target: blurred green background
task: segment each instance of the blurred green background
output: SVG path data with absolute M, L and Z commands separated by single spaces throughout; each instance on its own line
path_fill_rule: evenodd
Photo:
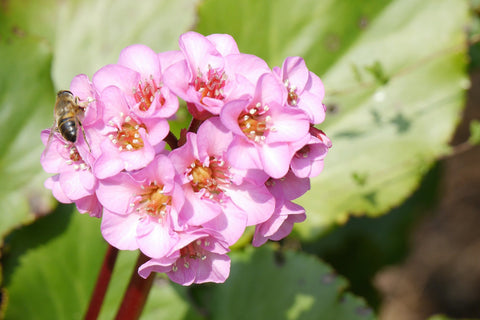
M 56 90 L 68 88 L 71 79 L 80 72 L 90 76 L 104 64 L 115 63 L 122 48 L 134 43 L 143 43 L 157 51 L 176 50 L 179 35 L 191 29 L 203 34 L 230 33 L 236 40 L 241 51 L 262 57 L 271 67 L 280 65 L 287 56 L 302 56 L 311 70 L 321 77 L 326 89 L 327 120 L 319 126 L 334 141 L 325 163 L 324 172 L 312 181 L 312 190 L 298 201 L 307 210 L 307 220 L 295 228 L 293 235 L 277 244 L 254 250 L 248 246 L 248 236 L 233 250 L 231 275 L 225 284 L 179 287 L 159 276 L 154 285 L 142 318 L 201 319 L 424 319 L 439 313 L 455 318 L 480 318 L 480 239 L 475 229 L 480 220 L 477 137 L 469 132 L 478 132 L 478 103 L 480 51 L 478 1 L 446 0 L 301 1 L 266 0 L 92 1 L 7 1 L 0 2 L 0 195 L 1 290 L 0 319 L 82 319 L 106 248 L 96 219 L 78 214 L 72 206 L 57 205 L 42 183 L 47 177 L 38 161 L 43 148 L 39 135 L 41 130 L 50 127 Z M 101 317 L 107 320 L 113 316 L 137 255 L 134 251 L 121 253 Z M 175 130 L 189 122 L 182 116 L 173 126 Z

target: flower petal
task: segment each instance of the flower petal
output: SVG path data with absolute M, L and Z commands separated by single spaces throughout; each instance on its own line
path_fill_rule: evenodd
M 235 167 L 242 169 L 263 169 L 263 165 L 261 159 L 257 150 L 252 144 L 247 141 L 242 137 L 235 136 L 231 144 L 228 149 L 227 154 L 227 158 L 230 164 Z
M 198 33 L 191 31 L 180 36 L 179 43 L 180 48 L 186 57 L 191 71 L 196 74 L 198 70 L 205 72 L 210 68 L 215 69 L 224 67 L 224 61 L 222 56 L 216 49 L 213 43 L 209 41 L 206 37 Z
M 260 150 L 260 153 L 263 169 L 268 175 L 276 179 L 282 178 L 288 171 L 290 164 L 292 158 L 294 153 L 287 144 L 281 143 L 277 143 L 273 144 L 264 144 Z
M 144 254 L 152 258 L 161 258 L 167 255 L 172 249 L 178 241 L 179 239 L 178 235 L 171 230 L 167 222 L 159 223 L 152 219 L 144 218 L 137 223 L 137 242 L 140 249 Z
M 284 60 L 282 67 L 283 75 L 283 79 L 289 81 L 290 85 L 294 85 L 297 89 L 303 92 L 309 78 L 309 71 L 306 66 L 304 59 L 300 57 L 289 57 Z
M 139 248 L 136 240 L 138 215 L 134 214 L 124 215 L 118 215 L 104 208 L 101 225 L 101 231 L 104 238 L 111 245 L 121 250 L 135 250 Z
M 305 138 L 308 134 L 310 126 L 309 120 L 306 114 L 300 110 L 287 107 L 284 107 L 280 109 L 272 109 L 272 117 L 275 130 L 271 130 L 268 134 L 267 139 L 267 143 L 284 142 L 290 142 L 299 140 Z
M 136 87 L 140 80 L 140 74 L 135 71 L 123 66 L 115 64 L 111 64 L 105 66 L 96 72 L 92 78 L 92 82 L 99 92 L 101 92 L 106 88 L 110 86 L 115 86 L 119 88 L 125 92 L 131 92 L 132 88 Z
M 198 284 L 207 282 L 222 283 L 229 277 L 231 261 L 227 254 L 219 254 L 211 253 L 206 255 L 206 259 L 200 263 L 197 268 L 197 271 L 194 283 Z
M 244 183 L 244 184 L 230 188 L 227 193 L 234 203 L 246 213 L 247 213 L 247 226 L 254 225 L 266 221 L 273 213 L 275 206 L 275 200 L 272 195 L 265 186 L 257 186 L 252 184 Z
M 127 67 L 140 73 L 142 77 L 142 80 L 150 79 L 151 75 L 155 81 L 160 81 L 160 64 L 158 58 L 158 56 L 152 49 L 145 45 L 140 44 L 136 44 L 127 47 L 121 51 L 118 62 L 118 64 Z
M 218 50 L 221 55 L 225 56 L 233 54 L 238 54 L 239 50 L 237 45 L 234 39 L 231 35 L 227 34 L 212 34 L 205 37 L 215 46 L 216 50 Z
M 109 210 L 117 214 L 124 215 L 131 213 L 132 209 L 130 204 L 134 202 L 133 199 L 138 192 L 138 185 L 131 177 L 131 176 L 125 173 L 119 173 L 118 175 L 105 179 L 99 181 L 98 187 L 96 193 L 99 200 L 102 205 Z

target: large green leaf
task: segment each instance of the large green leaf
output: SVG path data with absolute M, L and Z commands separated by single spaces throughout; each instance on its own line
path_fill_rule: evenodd
M 6 253 L 3 258 L 6 301 L 7 301 L 5 317 L 9 319 L 82 319 L 86 311 L 106 248 L 106 245 L 100 234 L 100 221 L 85 215 L 81 215 L 70 206 L 61 206 L 52 214 L 36 221 L 36 222 L 15 232 L 8 238 Z M 100 319 L 112 319 L 115 315 L 133 269 L 138 252 L 121 252 L 118 259 L 101 313 Z M 149 314 L 160 315 L 169 315 L 168 319 L 181 319 L 188 310 L 188 305 L 178 293 L 166 281 L 157 281 L 150 294 L 149 303 L 145 311 L 147 320 Z
M 16 36 L 8 41 L 0 41 L 0 62 L 2 71 L 0 75 L 0 126 L 1 130 L 0 139 L 0 201 L 2 208 L 0 215 L 0 245 L 5 234 L 19 224 L 31 221 L 38 215 L 44 214 L 52 209 L 51 193 L 43 187 L 43 182 L 47 176 L 42 170 L 39 161 L 43 145 L 40 139 L 40 132 L 42 128 L 51 126 L 53 121 L 51 107 L 46 110 L 45 106 L 51 106 L 53 89 L 49 77 L 51 61 L 51 52 L 48 45 L 31 37 L 20 37 Z
M 333 273 L 332 269 L 313 256 L 291 251 L 283 253 L 275 252 L 270 245 L 255 249 L 250 247 L 244 252 L 238 252 L 232 253 L 232 264 L 230 278 L 222 285 L 214 285 L 193 290 L 201 292 L 200 304 L 205 309 L 210 319 L 290 319 L 320 319 L 331 320 L 375 319 L 374 313 L 366 306 L 364 301 L 344 291 L 347 285 L 346 281 Z
M 303 56 L 310 69 L 321 77 L 326 88 L 327 120 L 319 126 L 333 139 L 333 147 L 326 159 L 324 172 L 312 181 L 312 190 L 300 199 L 308 214 L 307 222 L 300 224 L 298 229 L 307 238 L 314 237 L 332 223 L 345 221 L 349 214 L 379 215 L 403 201 L 417 186 L 422 176 L 435 160 L 449 152 L 448 143 L 460 115 L 468 82 L 465 72 L 467 62 L 464 27 L 468 20 L 468 7 L 466 1 L 450 0 L 333 1 L 300 0 L 294 3 L 286 0 L 272 1 L 234 1 L 208 0 L 200 8 L 199 32 L 205 33 L 231 33 L 237 40 L 241 51 L 259 55 L 272 65 L 280 65 L 287 55 Z
M 375 287 L 375 277 L 383 268 L 403 262 L 408 254 L 411 243 L 410 234 L 419 221 L 423 220 L 438 200 L 439 192 L 440 166 L 436 165 L 425 176 L 418 190 L 398 207 L 383 216 L 374 218 L 366 216 L 350 218 L 345 224 L 333 230 L 318 241 L 307 242 L 302 245 L 303 251 L 320 257 L 327 262 L 340 274 L 346 277 L 350 283 L 350 289 L 357 294 L 365 298 L 369 304 L 375 309 L 379 308 L 382 301 L 381 293 Z
M 85 311 L 103 258 L 106 246 L 99 231 L 99 220 L 91 218 L 87 215 L 81 215 L 74 211 L 72 206 L 62 206 L 52 214 L 38 220 L 33 224 L 23 228 L 11 235 L 6 242 L 6 253 L 2 260 L 6 292 L 8 297 L 8 303 L 6 313 L 6 319 L 81 319 Z
M 72 79 L 76 74 L 83 73 L 91 76 L 97 70 L 107 64 L 117 62 L 120 51 L 125 47 L 137 43 L 142 43 L 157 51 L 178 50 L 178 37 L 192 26 L 195 20 L 195 8 L 198 0 L 185 0 L 175 1 L 163 0 L 159 1 L 153 0 L 138 2 L 126 0 L 104 0 L 100 1 L 91 0 L 87 1 L 66 1 L 61 3 L 54 47 L 55 59 L 52 68 L 53 79 L 56 87 L 67 87 Z

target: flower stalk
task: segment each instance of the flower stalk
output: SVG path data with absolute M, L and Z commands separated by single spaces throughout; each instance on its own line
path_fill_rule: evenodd
M 110 245 L 109 245 L 106 252 L 97 280 L 89 305 L 89 307 L 85 316 L 85 320 L 90 320 L 97 319 L 101 309 L 104 299 L 112 274 L 113 270 L 118 254 L 118 249 Z
M 140 277 L 137 271 L 140 266 L 149 260 L 149 257 L 140 252 L 135 268 L 133 270 L 128 287 L 125 293 L 121 304 L 117 312 L 115 319 L 118 320 L 131 320 L 138 319 L 140 316 L 147 299 L 149 293 L 152 286 L 155 275 L 155 273 L 151 273 L 146 279 Z

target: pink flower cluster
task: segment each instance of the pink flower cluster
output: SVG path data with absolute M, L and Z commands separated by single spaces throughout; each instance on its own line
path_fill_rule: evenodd
M 305 209 L 292 202 L 310 188 L 310 178 L 322 172 L 324 158 L 332 144 L 325 134 L 313 126 L 324 121 L 325 108 L 322 102 L 324 90 L 321 80 L 307 68 L 301 57 L 288 57 L 281 67 L 270 69 L 263 60 L 253 55 L 240 53 L 233 37 L 223 34 L 205 36 L 189 31 L 179 38 L 180 51 L 158 53 L 143 45 L 131 45 L 121 52 L 118 63 L 105 66 L 96 72 L 91 79 L 84 75 L 75 76 L 69 89 L 86 107 L 80 123 L 86 137 L 79 133 L 76 143 L 68 143 L 56 129 L 49 142 L 50 129 L 42 131 L 42 141 L 48 146 L 42 155 L 41 162 L 46 171 L 55 174 L 44 183 L 61 203 L 75 203 L 79 211 L 101 218 L 101 234 L 113 246 L 122 250 L 139 250 L 151 259 L 139 268 L 139 274 L 145 278 L 152 272 L 164 272 L 174 281 L 183 285 L 207 282 L 225 282 L 230 270 L 229 248 L 241 237 L 247 226 L 256 226 L 252 245 L 259 246 L 269 240 L 280 240 L 290 233 L 294 223 L 305 220 Z M 184 100 L 193 118 L 190 128 L 182 130 L 179 141 L 170 133 L 168 120 L 174 117 L 179 107 L 179 98 Z

